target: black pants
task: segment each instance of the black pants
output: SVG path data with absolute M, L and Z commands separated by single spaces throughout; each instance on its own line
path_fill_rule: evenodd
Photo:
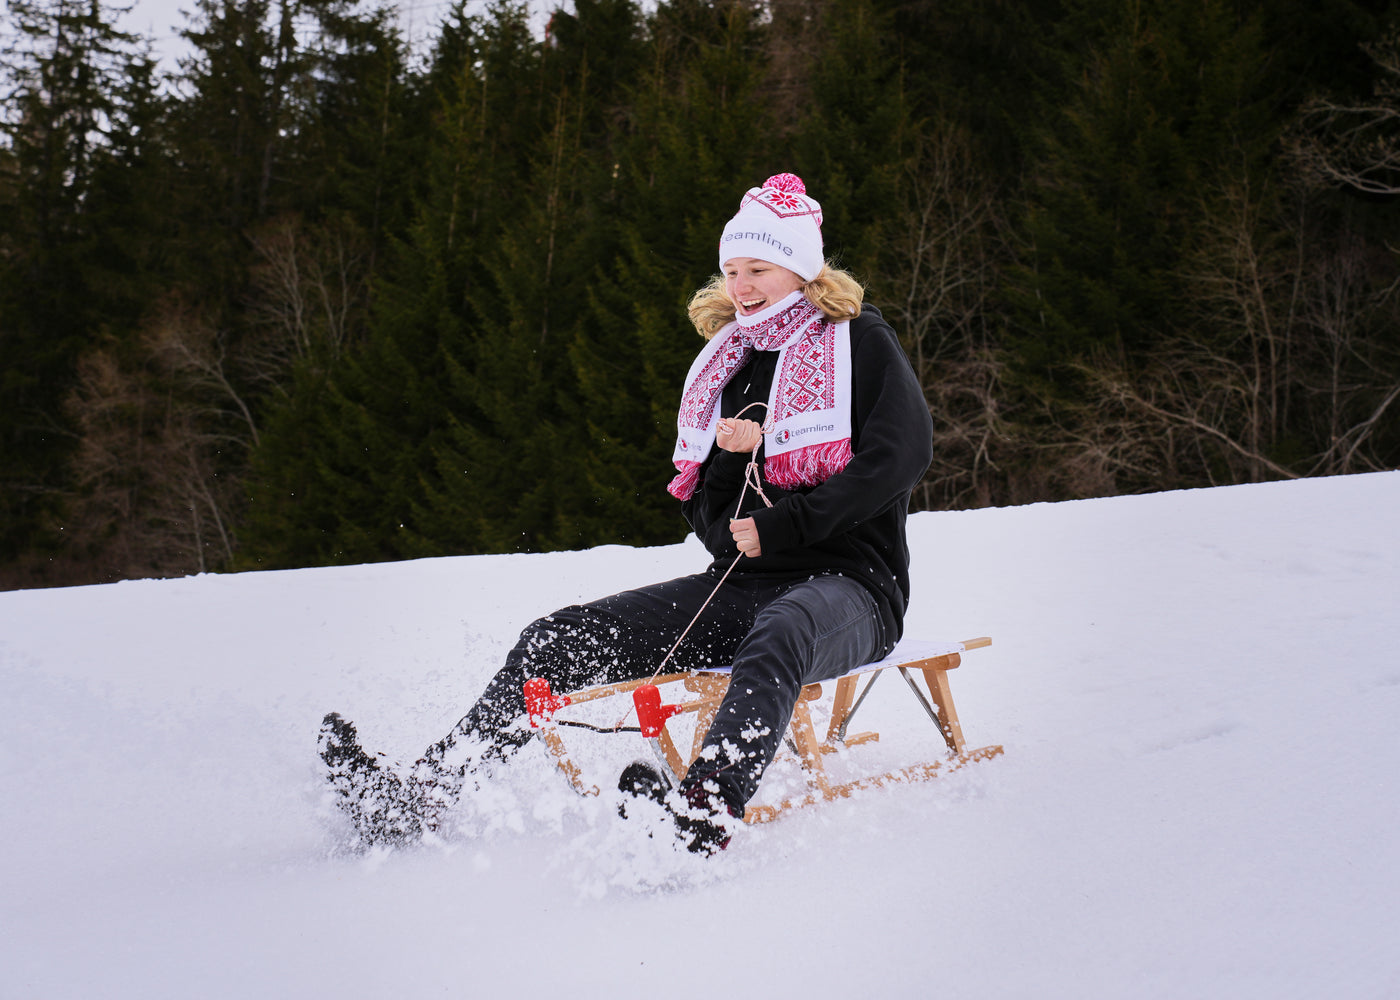
M 751 579 L 735 574 L 720 588 L 668 663 L 666 673 L 733 664 L 732 680 L 685 786 L 711 781 L 724 799 L 739 815 L 778 750 L 802 685 L 834 678 L 885 653 L 884 631 L 874 599 L 864 585 L 843 576 L 824 575 L 794 580 Z M 529 625 L 481 697 L 448 737 L 428 750 L 426 757 L 437 769 L 463 772 L 482 759 L 504 760 L 529 739 L 531 731 L 520 721 L 525 712 L 523 684 L 532 677 L 545 677 L 556 692 L 650 676 L 714 589 L 718 578 L 702 573 L 618 594 L 591 603 L 566 607 Z

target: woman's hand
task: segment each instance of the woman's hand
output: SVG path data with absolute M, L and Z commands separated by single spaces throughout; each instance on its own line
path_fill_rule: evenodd
M 743 453 L 752 453 L 762 439 L 762 429 L 759 423 L 746 419 L 721 418 L 717 426 L 716 443 L 722 449 L 730 452 Z
M 737 548 L 741 554 L 755 559 L 761 555 L 761 549 L 758 533 L 754 519 L 750 517 L 741 519 L 731 519 L 730 524 L 731 533 Z

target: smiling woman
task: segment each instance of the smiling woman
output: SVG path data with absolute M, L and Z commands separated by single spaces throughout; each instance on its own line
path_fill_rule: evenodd
M 708 340 L 688 372 L 677 417 L 676 476 L 668 488 L 713 560 L 705 571 L 558 611 L 530 625 L 480 698 L 446 738 L 429 748 L 411 774 L 393 774 L 358 745 L 354 727 L 333 713 L 324 722 L 320 746 L 339 800 L 366 841 L 402 841 L 434 827 L 462 789 L 522 746 L 532 731 L 521 726 L 527 682 L 543 677 L 558 692 L 645 678 L 665 665 L 675 673 L 730 663 L 733 677 L 695 760 L 676 789 L 642 763 L 628 767 L 619 786 L 623 792 L 654 798 L 671 810 L 680 844 L 707 855 L 726 847 L 780 744 L 802 686 L 836 677 L 887 654 L 901 636 L 910 587 L 905 524 L 911 491 L 931 459 L 931 422 L 921 389 L 897 338 L 851 277 L 824 262 L 820 205 L 795 175 L 781 174 L 748 191 L 719 243 L 721 273 L 697 293 L 688 309 L 693 324 Z
M 800 291 L 802 298 L 819 309 L 831 324 L 860 317 L 865 290 L 851 275 L 826 263 L 823 257 L 821 205 L 806 194 L 805 184 L 793 174 L 778 174 L 746 193 L 737 214 L 726 226 L 719 245 L 720 274 L 695 293 L 688 307 L 689 318 L 707 340 L 737 320 L 742 326 L 759 322 L 759 314 Z
M 724 292 L 735 306 L 738 316 L 753 316 L 768 305 L 786 298 L 801 288 L 804 282 L 801 276 L 781 266 L 759 259 L 742 257 L 729 259 L 724 266 Z

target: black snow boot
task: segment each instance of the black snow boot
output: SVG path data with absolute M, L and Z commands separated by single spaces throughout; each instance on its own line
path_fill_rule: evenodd
M 384 845 L 397 846 L 418 841 L 426 830 L 434 829 L 436 824 L 423 791 L 412 777 L 398 774 L 364 751 L 360 745 L 354 725 L 334 712 L 325 716 L 318 737 L 319 754 L 328 768 L 327 779 L 339 807 L 350 819 L 363 845 Z
M 623 770 L 618 786 L 624 797 L 618 811 L 626 818 L 626 797 L 647 798 L 665 808 L 675 826 L 676 837 L 690 852 L 711 857 L 728 847 L 737 815 L 719 796 L 707 792 L 699 785 L 672 789 L 661 772 L 646 761 L 636 761 Z
M 625 768 L 619 779 L 618 788 L 627 797 L 646 798 L 664 807 L 666 795 L 671 786 L 666 781 L 661 772 L 651 765 L 643 761 L 634 761 Z M 619 805 L 619 813 L 626 819 L 626 797 Z

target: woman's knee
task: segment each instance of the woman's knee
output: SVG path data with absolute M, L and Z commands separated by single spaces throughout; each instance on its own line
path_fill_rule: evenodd
M 883 630 L 874 601 L 861 584 L 842 576 L 818 577 L 792 589 L 761 612 L 735 661 L 736 675 L 741 661 L 763 662 L 762 674 L 776 674 L 787 688 L 838 675 L 875 657 L 883 642 Z
M 507 667 L 512 668 L 525 680 L 534 677 L 545 677 L 557 686 L 587 683 L 604 668 L 615 640 L 606 626 L 586 605 L 567 607 L 534 621 L 521 632 L 518 642 L 507 659 Z

